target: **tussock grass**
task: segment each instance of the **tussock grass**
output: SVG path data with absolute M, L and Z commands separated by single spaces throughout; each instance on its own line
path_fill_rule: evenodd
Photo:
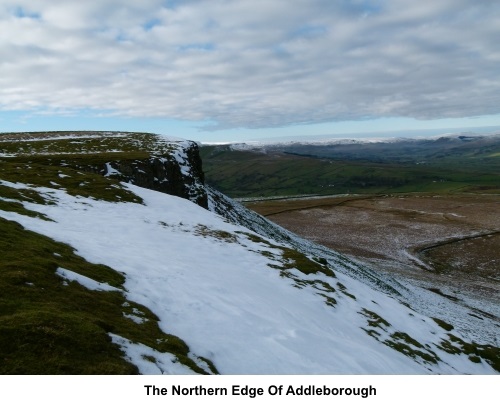
M 21 157 L 0 161 L 0 179 L 14 183 L 20 182 L 35 187 L 45 187 L 55 189 L 63 189 L 69 194 L 75 196 L 89 197 L 110 202 L 142 202 L 137 196 L 124 188 L 117 179 L 105 177 L 97 173 L 79 170 L 78 166 L 70 167 L 66 159 L 60 160 L 44 157 Z M 30 189 L 18 190 L 3 186 L 0 190 L 0 197 L 15 199 L 22 201 L 46 204 L 51 202 L 45 196 L 41 196 L 39 192 Z
M 170 152 L 173 148 L 170 142 L 164 142 L 154 134 L 142 133 L 124 133 L 88 132 L 62 132 L 9 133 L 0 134 L 0 154 L 20 156 L 47 155 L 55 156 L 60 155 L 115 154 L 129 155 L 140 152 L 164 154 Z

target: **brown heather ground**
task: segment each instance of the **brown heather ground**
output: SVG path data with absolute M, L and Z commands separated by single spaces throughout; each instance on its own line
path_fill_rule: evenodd
M 449 195 L 407 194 L 408 195 L 359 196 L 313 199 L 268 201 L 252 202 L 245 205 L 269 219 L 301 236 L 370 264 L 374 269 L 411 280 L 451 299 L 464 296 L 486 303 L 488 308 L 500 308 L 500 195 L 453 194 Z

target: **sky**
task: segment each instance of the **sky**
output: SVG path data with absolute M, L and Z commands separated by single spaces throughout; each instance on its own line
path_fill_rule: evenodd
M 202 141 L 240 141 L 278 137 L 331 135 L 440 128 L 500 127 L 500 2 L 496 0 L 293 0 L 88 0 L 2 0 L 0 4 L 0 132 L 47 130 L 106 130 L 154 132 Z

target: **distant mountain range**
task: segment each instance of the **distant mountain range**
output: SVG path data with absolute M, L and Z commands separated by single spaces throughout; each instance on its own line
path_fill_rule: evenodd
M 320 195 L 351 193 L 442 192 L 474 192 L 479 191 L 500 192 L 500 133 L 485 135 L 458 134 L 428 139 L 393 139 L 381 141 L 336 140 L 314 143 L 306 142 L 212 145 L 202 145 L 201 152 L 207 182 L 232 197 L 244 198 L 255 197 L 270 197 L 311 194 Z
M 304 135 L 286 136 L 247 140 L 243 142 L 248 145 L 265 145 L 274 144 L 297 143 L 317 144 L 350 143 L 383 142 L 388 142 L 402 140 L 435 139 L 443 137 L 476 136 L 492 136 L 500 134 L 500 126 L 490 126 L 486 127 L 450 128 L 410 130 L 395 130 L 372 132 L 342 133 L 336 134 L 314 135 Z M 241 142 L 235 141 L 233 142 L 208 142 L 203 144 L 233 144 Z

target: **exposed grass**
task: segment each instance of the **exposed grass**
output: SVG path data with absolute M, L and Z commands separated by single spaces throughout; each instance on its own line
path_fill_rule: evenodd
M 336 290 L 333 286 L 324 280 L 314 279 L 304 279 L 294 274 L 293 270 L 297 270 L 305 275 L 322 274 L 332 278 L 336 278 L 335 274 L 328 266 L 328 262 L 326 259 L 317 257 L 311 258 L 300 252 L 294 249 L 273 244 L 257 235 L 246 232 L 237 231 L 236 234 L 244 236 L 253 242 L 274 250 L 275 251 L 263 250 L 258 252 L 264 256 L 281 264 L 269 264 L 269 267 L 276 269 L 280 271 L 280 276 L 294 281 L 294 287 L 301 289 L 306 287 L 310 287 L 318 291 L 316 294 L 324 298 L 327 305 L 333 307 L 337 304 L 337 300 L 333 296 Z M 355 297 L 347 293 L 348 296 Z
M 235 234 L 222 230 L 212 229 L 204 225 L 197 225 L 194 230 L 193 234 L 205 237 L 209 237 L 230 243 L 237 243 L 237 237 Z
M 172 151 L 172 144 L 164 141 L 154 134 L 142 133 L 127 133 L 85 132 L 36 132 L 34 133 L 8 133 L 0 134 L 0 154 L 21 156 L 46 155 L 56 156 L 58 155 L 117 154 L 130 155 L 140 152 L 163 154 Z M 63 138 L 72 136 L 69 140 Z
M 331 277 L 335 277 L 334 273 L 328 266 L 314 261 L 309 258 L 303 253 L 291 248 L 282 247 L 284 261 L 283 266 L 284 269 L 289 269 L 294 268 L 305 274 L 311 274 L 322 273 L 326 275 Z
M 1 374 L 137 374 L 137 368 L 123 360 L 119 348 L 111 344 L 111 340 L 101 327 L 95 323 L 66 313 L 55 312 L 50 308 L 46 310 L 21 311 L 11 315 L 1 317 L 0 330 L 1 354 L 2 360 L 0 370 Z
M 405 355 L 414 359 L 419 358 L 428 363 L 436 364 L 441 359 L 434 352 L 426 348 L 416 340 L 412 338 L 407 334 L 402 332 L 396 332 L 391 335 L 391 339 L 386 339 L 383 343 L 392 348 L 404 354 Z
M 481 345 L 479 344 L 466 342 L 449 332 L 447 341 L 443 339 L 438 347 L 443 350 L 451 354 L 464 354 L 468 355 L 470 361 L 477 363 L 481 361 L 481 359 L 485 361 L 493 367 L 496 371 L 500 372 L 500 348 L 489 345 Z
M 339 282 L 337 282 L 337 286 L 339 287 L 341 293 L 355 300 L 356 300 L 356 296 L 348 292 L 347 288 L 341 283 Z
M 35 157 L 23 158 L 11 158 L 0 162 L 0 178 L 5 181 L 24 183 L 34 187 L 45 187 L 55 189 L 64 189 L 69 195 L 88 197 L 113 202 L 142 202 L 137 196 L 121 186 L 118 180 L 103 176 L 99 174 L 81 170 L 69 166 L 68 162 L 45 157 Z M 9 191 L 4 187 L 1 191 L 0 197 L 8 196 L 28 202 L 47 203 L 47 199 L 35 191 L 26 189 L 15 196 L 11 196 L 15 191 Z
M 426 347 L 406 333 L 399 331 L 391 332 L 392 325 L 378 314 L 365 308 L 364 307 L 360 313 L 366 317 L 369 328 L 362 328 L 365 332 L 376 340 L 393 349 L 413 359 L 422 361 L 425 363 L 437 364 L 440 359 L 437 354 L 430 350 L 430 346 Z
M 448 294 L 443 293 L 439 288 L 431 287 L 428 288 L 428 290 L 446 298 L 452 301 L 458 301 L 460 300 L 456 297 Z
M 373 328 L 380 328 L 384 330 L 386 328 L 391 326 L 391 324 L 379 315 L 376 313 L 372 311 L 365 308 L 364 307 L 360 313 L 360 314 L 364 315 L 367 319 L 368 325 Z
M 42 214 L 35 211 L 29 210 L 24 207 L 22 203 L 15 201 L 5 201 L 0 198 L 0 211 L 14 212 L 23 215 L 35 218 L 41 218 L 39 219 L 50 220 Z
M 245 235 L 247 238 L 256 243 L 260 243 L 266 247 L 273 249 L 277 249 L 282 252 L 278 255 L 273 255 L 274 259 L 275 257 L 283 263 L 279 265 L 273 265 L 272 267 L 281 269 L 282 270 L 296 269 L 307 275 L 311 274 L 322 273 L 331 277 L 335 277 L 335 273 L 328 267 L 328 263 L 325 259 L 319 260 L 318 258 L 312 259 L 308 257 L 303 253 L 288 247 L 275 245 L 264 239 L 256 235 L 250 233 L 237 231 L 237 234 Z
M 447 331 L 450 331 L 454 329 L 453 325 L 450 324 L 440 319 L 436 318 L 432 318 L 440 327 Z
M 362 328 L 367 334 L 386 345 L 413 359 L 419 359 L 425 363 L 437 364 L 441 359 L 431 348 L 430 344 L 423 345 L 405 332 L 397 331 L 391 333 L 390 329 L 391 327 L 390 323 L 374 312 L 364 308 L 360 313 L 367 318 L 369 328 Z M 447 333 L 448 338 L 441 340 L 440 344 L 434 345 L 438 348 L 450 354 L 458 355 L 465 354 L 471 362 L 479 363 L 483 360 L 492 366 L 496 371 L 500 371 L 500 348 L 490 345 L 482 345 L 471 342 L 466 342 L 453 334 Z M 439 326 L 448 331 L 452 330 L 453 326 L 437 318 L 432 318 Z

